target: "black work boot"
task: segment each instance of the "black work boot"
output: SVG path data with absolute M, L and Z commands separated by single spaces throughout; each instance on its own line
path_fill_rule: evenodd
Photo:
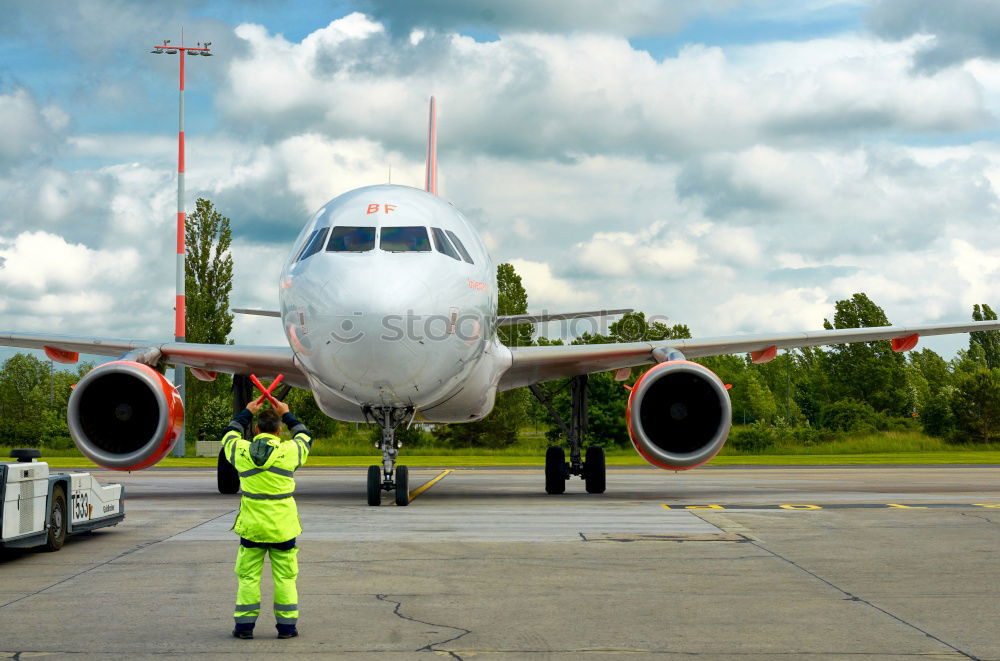
M 248 626 L 244 624 L 236 624 L 236 626 L 232 632 L 233 637 L 241 639 L 253 639 L 253 625 Z
M 276 624 L 277 632 L 277 639 L 290 639 L 298 636 L 296 625 L 292 624 Z

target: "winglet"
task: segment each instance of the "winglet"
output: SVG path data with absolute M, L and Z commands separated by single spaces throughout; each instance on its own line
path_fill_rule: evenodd
M 427 148 L 426 163 L 425 190 L 433 194 L 437 194 L 437 153 L 436 146 L 437 138 L 436 115 L 436 100 L 433 95 L 430 99 L 429 114 L 429 122 Z

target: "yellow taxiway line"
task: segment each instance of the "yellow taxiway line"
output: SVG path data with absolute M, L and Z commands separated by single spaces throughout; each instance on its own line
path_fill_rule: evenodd
M 443 471 L 438 475 L 429 481 L 409 492 L 409 497 L 410 501 L 415 499 L 453 471 L 454 470 L 449 469 Z

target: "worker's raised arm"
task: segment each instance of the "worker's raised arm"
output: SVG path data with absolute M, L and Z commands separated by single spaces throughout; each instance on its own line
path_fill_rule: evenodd
M 282 415 L 282 422 L 286 425 L 293 437 L 293 441 L 297 444 L 300 453 L 299 466 L 305 463 L 312 446 L 312 436 L 305 424 L 300 421 L 286 408 Z
M 245 431 L 251 427 L 253 423 L 253 415 L 260 406 L 254 402 L 250 402 L 243 410 L 239 412 L 229 424 L 222 439 L 222 446 L 224 451 L 224 455 L 232 464 L 235 454 L 232 450 L 237 441 L 243 438 Z

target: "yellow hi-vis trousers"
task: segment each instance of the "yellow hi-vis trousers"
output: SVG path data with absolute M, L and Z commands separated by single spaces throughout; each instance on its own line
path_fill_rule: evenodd
M 272 548 L 250 548 L 240 545 L 238 550 L 235 572 L 238 578 L 238 585 L 234 617 L 237 624 L 254 624 L 260 612 L 261 582 L 265 555 L 269 555 L 274 585 L 274 614 L 278 624 L 295 625 L 299 615 L 296 582 L 298 573 L 297 546 L 285 551 Z

